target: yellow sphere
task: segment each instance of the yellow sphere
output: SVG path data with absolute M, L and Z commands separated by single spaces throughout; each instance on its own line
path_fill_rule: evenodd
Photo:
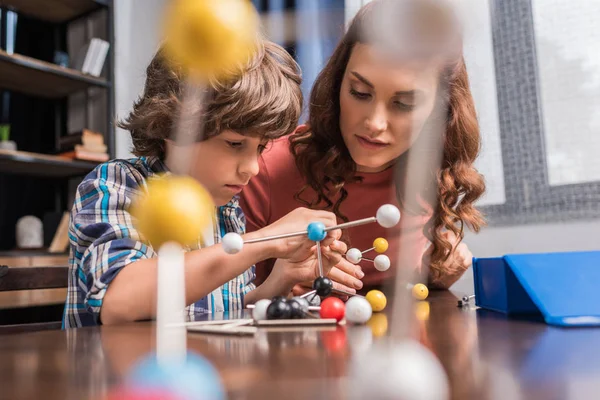
M 429 292 L 427 287 L 424 284 L 418 283 L 414 285 L 412 289 L 412 293 L 415 299 L 420 300 L 425 300 L 428 296 Z
M 366 299 L 370 304 L 374 312 L 378 312 L 384 310 L 386 306 L 387 302 L 386 296 L 380 291 L 376 290 L 370 290 L 366 295 Z
M 136 219 L 136 225 L 140 231 L 157 250 L 164 243 L 170 241 L 176 242 L 183 246 L 191 246 L 197 243 L 203 232 L 209 225 L 214 214 L 214 205 L 210 194 L 193 178 L 185 176 L 166 175 L 159 178 L 150 180 L 147 187 L 147 193 L 135 201 L 131 209 L 131 213 Z
M 374 240 L 373 245 L 375 252 L 379 253 L 383 253 L 387 251 L 389 245 L 387 240 L 383 238 L 378 238 Z
M 187 68 L 191 77 L 200 79 L 204 81 L 214 78 L 225 78 L 239 73 L 241 65 L 246 62 L 256 49 L 256 41 L 258 36 L 259 20 L 257 12 L 249 0 L 172 0 L 170 8 L 167 13 L 165 26 L 166 36 L 165 48 L 167 56 L 177 64 L 182 65 Z
M 372 333 L 374 337 L 379 337 L 384 336 L 387 332 L 388 326 L 388 322 L 386 314 L 382 313 L 376 313 L 367 321 L 367 325 L 371 328 Z
M 425 321 L 429 319 L 430 309 L 430 307 L 429 302 L 425 301 L 419 301 L 415 303 L 414 308 L 416 318 L 420 321 Z

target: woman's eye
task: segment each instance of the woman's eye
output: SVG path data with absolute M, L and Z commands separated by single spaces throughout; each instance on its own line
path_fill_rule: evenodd
M 350 94 L 356 98 L 360 100 L 365 100 L 370 98 L 372 96 L 368 93 L 362 92 L 357 91 L 353 89 L 350 89 Z
M 394 106 L 398 109 L 402 111 L 412 111 L 415 107 L 415 105 L 409 104 L 404 103 L 399 101 L 395 101 L 394 104 Z

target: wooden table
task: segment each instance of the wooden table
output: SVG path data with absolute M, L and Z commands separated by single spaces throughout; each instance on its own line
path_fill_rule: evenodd
M 429 297 L 430 310 L 428 319 L 419 322 L 415 328 L 415 336 L 438 355 L 449 375 L 453 399 L 570 399 L 593 398 L 600 389 L 600 329 L 556 329 L 539 322 L 508 320 L 499 314 L 471 308 L 457 308 L 457 297 L 450 292 L 436 292 Z M 189 334 L 188 343 L 190 348 L 208 358 L 218 368 L 231 399 L 342 399 L 347 397 L 347 374 L 350 357 L 357 352 L 366 351 L 379 340 L 366 325 L 328 330 L 302 330 L 295 332 L 261 332 L 255 338 Z M 152 350 L 153 342 L 153 323 L 147 322 L 114 327 L 99 327 L 62 331 L 50 331 L 0 337 L 0 399 L 98 399 L 112 386 L 119 383 L 135 361 Z M 422 303 L 416 313 L 426 317 L 426 307 Z

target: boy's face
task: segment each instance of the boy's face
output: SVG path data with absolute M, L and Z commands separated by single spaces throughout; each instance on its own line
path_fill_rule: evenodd
M 190 175 L 197 180 L 208 190 L 217 206 L 223 205 L 229 202 L 234 195 L 239 194 L 252 177 L 258 174 L 259 170 L 258 159 L 265 147 L 267 141 L 259 137 L 244 136 L 230 130 L 226 130 L 217 135 L 206 140 L 192 145 L 192 164 L 189 170 Z M 168 148 L 173 148 L 170 142 Z

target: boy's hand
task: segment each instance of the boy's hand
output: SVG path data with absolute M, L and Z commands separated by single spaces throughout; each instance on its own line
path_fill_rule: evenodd
M 337 225 L 335 214 L 326 211 L 312 210 L 305 208 L 297 208 L 272 224 L 256 232 L 257 237 L 261 237 L 292 233 L 306 230 L 308 226 L 311 222 L 321 222 L 327 227 Z M 315 244 L 304 235 L 274 240 L 269 242 L 271 250 L 270 258 L 277 258 L 286 259 L 292 262 L 299 262 L 304 261 L 312 255 Z M 341 237 L 341 230 L 328 231 L 326 238 L 321 243 L 322 248 L 325 248 Z
M 310 256 L 302 260 L 278 259 L 275 264 L 269 279 L 274 279 L 280 282 L 282 286 L 286 288 L 287 291 L 291 290 L 294 285 L 301 282 L 313 282 L 319 275 L 319 271 L 316 246 L 312 248 Z M 343 256 L 347 250 L 347 244 L 336 240 L 328 246 L 321 247 L 323 270 L 325 276 L 329 275 L 334 265 L 337 265 L 343 258 Z

